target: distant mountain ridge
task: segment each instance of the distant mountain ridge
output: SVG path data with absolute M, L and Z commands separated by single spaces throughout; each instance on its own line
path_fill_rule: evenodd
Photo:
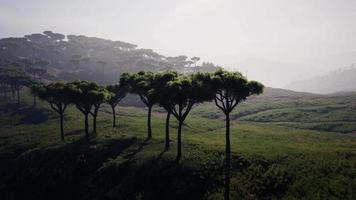
M 350 68 L 335 70 L 337 71 L 332 71 L 327 74 L 328 75 L 320 76 L 300 81 L 297 81 L 287 85 L 286 88 L 297 91 L 304 91 L 314 93 L 322 93 L 320 94 L 332 93 L 345 92 L 356 91 L 356 64 L 353 64 Z
M 159 54 L 150 49 L 143 49 L 137 48 L 137 45 L 120 41 L 115 41 L 93 37 L 89 37 L 81 35 L 70 35 L 66 36 L 62 34 L 49 31 L 44 31 L 42 34 L 38 33 L 16 38 L 5 38 L 0 40 L 0 61 L 5 62 L 14 62 L 25 59 L 34 60 L 45 60 L 50 64 L 45 67 L 48 72 L 47 77 L 51 79 L 64 80 L 70 81 L 77 79 L 95 81 L 99 83 L 106 84 L 117 82 L 120 74 L 124 72 L 134 72 L 142 70 L 158 71 L 161 70 L 175 70 L 180 72 L 199 71 L 208 71 L 215 70 L 217 66 L 211 63 L 203 62 L 199 67 L 197 63 L 200 59 L 196 57 L 190 59 L 186 56 L 182 55 L 173 57 L 167 57 Z

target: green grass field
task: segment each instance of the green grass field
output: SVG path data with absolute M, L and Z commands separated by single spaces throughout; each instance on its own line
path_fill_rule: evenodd
M 150 144 L 142 145 L 146 135 L 146 111 L 140 108 L 130 107 L 118 107 L 118 128 L 111 128 L 111 110 L 106 106 L 102 106 L 98 121 L 98 133 L 89 144 L 84 142 L 83 117 L 73 106 L 66 113 L 65 122 L 66 142 L 59 141 L 59 125 L 55 115 L 44 102 L 35 108 L 30 106 L 31 97 L 25 97 L 24 104 L 18 106 L 10 101 L 0 103 L 1 114 L 0 133 L 0 192 L 2 199 L 161 199 L 223 199 L 223 167 L 225 136 L 225 129 L 221 114 L 210 104 L 195 107 L 185 122 L 183 130 L 183 157 L 180 163 L 175 162 L 175 140 L 176 122 L 171 119 L 171 132 L 172 148 L 164 153 L 164 129 L 165 115 L 158 107 L 153 114 L 153 139 Z M 279 94 L 279 95 L 266 95 L 242 105 L 233 115 L 234 119 L 231 125 L 233 158 L 232 185 L 232 199 L 356 199 L 356 137 L 351 134 L 344 134 L 355 130 L 355 114 L 350 106 L 355 105 L 356 96 L 324 97 L 301 94 Z M 334 123 L 342 124 L 331 128 L 327 126 Z

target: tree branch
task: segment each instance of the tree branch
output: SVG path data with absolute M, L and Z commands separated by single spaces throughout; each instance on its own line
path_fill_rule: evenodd
M 230 112 L 238 105 L 238 101 L 236 100 L 232 105 L 230 110 L 228 111 Z
M 194 102 L 189 102 L 188 106 L 186 108 L 185 113 L 184 111 L 182 119 L 185 120 L 185 119 L 189 113 L 191 109 L 194 104 Z
M 50 104 L 51 108 L 57 112 L 58 114 L 60 112 L 59 109 L 54 106 L 52 102 L 50 102 Z

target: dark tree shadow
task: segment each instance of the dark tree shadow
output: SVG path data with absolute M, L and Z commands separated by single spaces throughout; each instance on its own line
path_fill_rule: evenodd
M 113 139 L 101 141 L 93 141 L 88 144 L 84 139 L 78 140 L 72 143 L 64 144 L 37 149 L 29 152 L 24 153 L 11 163 L 13 168 L 4 179 L 0 181 L 0 192 L 2 195 L 1 199 L 82 199 L 81 192 L 86 187 L 89 180 L 103 165 L 108 159 L 112 159 L 118 156 L 127 148 L 136 143 L 136 138 L 131 138 L 127 139 Z
M 29 106 L 25 104 L 9 103 L 5 103 L 7 104 L 1 104 L 0 108 L 0 112 L 4 113 L 9 116 L 6 119 L 11 120 L 11 124 L 37 124 L 45 122 L 49 120 L 58 118 L 58 117 L 53 111 L 46 108 Z M 4 122 L 0 122 L 2 123 L 6 123 L 5 120 Z
M 84 129 L 80 129 L 71 131 L 65 133 L 65 136 L 82 135 L 83 133 L 84 135 L 83 131 L 84 133 Z

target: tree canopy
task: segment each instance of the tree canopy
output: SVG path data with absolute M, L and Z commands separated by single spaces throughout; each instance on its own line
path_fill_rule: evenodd
M 215 102 L 216 106 L 222 110 L 225 114 L 230 112 L 241 102 L 245 100 L 248 96 L 256 94 L 261 94 L 263 91 L 263 85 L 255 81 L 248 81 L 241 73 L 237 72 L 231 72 L 221 69 L 220 69 L 212 74 L 212 82 L 211 87 L 216 91 L 215 96 Z
M 67 107 L 71 102 L 70 96 L 72 93 L 74 89 L 72 85 L 59 82 L 55 82 L 57 83 L 51 83 L 47 85 L 41 83 L 37 84 L 34 84 L 31 88 L 32 93 L 37 96 L 41 99 L 46 101 L 50 104 L 51 108 L 59 114 L 60 118 L 60 129 L 61 139 L 63 142 L 64 138 L 64 134 L 63 123 L 64 113 Z
M 220 69 L 211 74 L 210 80 L 207 79 L 210 86 L 215 96 L 214 99 L 216 106 L 225 113 L 226 131 L 226 147 L 225 151 L 226 155 L 225 164 L 225 191 L 224 196 L 226 200 L 230 199 L 230 177 L 231 159 L 230 136 L 230 114 L 233 109 L 241 102 L 246 100 L 248 96 L 262 94 L 264 86 L 260 83 L 255 81 L 248 81 L 241 73 L 237 72 L 232 72 Z
M 82 112 L 85 118 L 85 133 L 87 141 L 89 141 L 88 118 L 89 113 L 93 116 L 93 130 L 95 134 L 96 130 L 96 118 L 100 104 L 104 103 L 109 95 L 109 94 L 105 88 L 93 82 L 81 81 L 75 81 L 71 83 L 70 84 L 73 89 L 70 95 L 70 98 L 72 102 L 76 106 L 78 110 Z
M 119 85 L 120 84 L 115 84 L 117 85 L 110 85 L 106 86 L 106 89 L 109 93 L 108 98 L 107 96 L 106 102 L 110 105 L 112 109 L 113 119 L 113 127 L 117 126 L 116 125 L 116 117 L 115 108 L 122 99 L 127 95 L 128 91 L 128 87 Z
M 133 93 L 138 95 L 143 103 L 148 107 L 147 128 L 147 141 L 151 139 L 152 138 L 151 119 L 151 113 L 153 105 L 158 102 L 157 96 L 153 94 L 155 94 L 152 84 L 154 82 L 155 74 L 152 72 L 141 71 L 137 73 L 125 73 L 121 75 L 120 82 L 121 86 L 129 88 L 130 93 Z

